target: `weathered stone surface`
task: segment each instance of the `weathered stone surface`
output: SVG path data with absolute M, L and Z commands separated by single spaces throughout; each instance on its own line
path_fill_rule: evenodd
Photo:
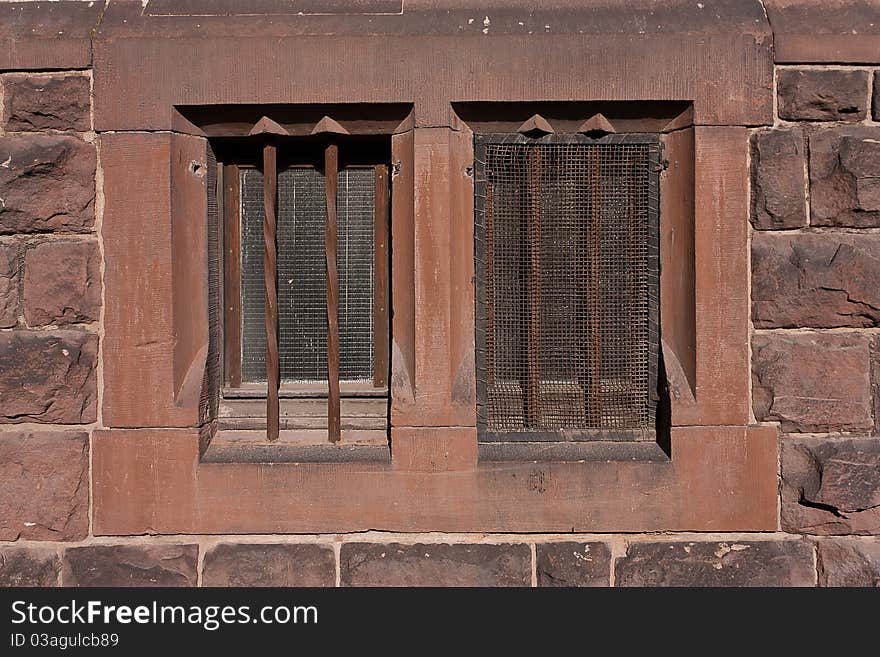
M 810 184 L 811 224 L 819 226 L 836 226 L 865 227 L 880 226 L 880 132 L 880 128 L 863 126 L 845 126 L 819 132 L 810 136 Z
M 18 246 L 5 244 L 0 246 L 0 328 L 8 328 L 16 325 L 19 312 L 19 271 Z
M 96 416 L 96 371 L 98 340 L 97 335 L 76 331 L 31 332 L 27 331 L 0 332 L 0 423 L 29 422 L 74 424 L 94 422 Z
M 817 565 L 819 586 L 864 587 L 880 587 L 880 539 L 829 539 L 818 541 Z
M 804 148 L 804 137 L 799 129 L 772 129 L 757 133 L 752 139 L 752 157 L 753 169 L 752 224 L 757 229 L 766 230 L 802 227 L 807 223 Z
M 514 544 L 491 545 L 485 544 L 405 544 L 345 543 L 341 549 L 341 583 L 345 586 L 529 586 L 531 579 L 531 555 L 528 545 Z
M 870 234 L 861 235 L 834 233 L 754 233 L 752 240 L 752 318 L 757 328 L 838 327 L 875 327 L 880 325 L 880 235 Z
M 867 106 L 868 72 L 863 70 L 815 70 L 790 68 L 778 71 L 777 85 L 778 91 L 778 110 L 780 118 L 788 120 L 831 121 L 857 121 L 866 118 Z
M 849 431 L 872 428 L 869 341 L 863 334 L 796 333 L 792 334 L 758 334 L 753 337 L 753 397 L 755 418 L 759 421 L 779 421 L 784 431 L 808 432 Z
M 289 587 L 335 586 L 335 557 L 331 546 L 312 544 L 227 544 L 218 544 L 205 554 L 202 579 L 202 586 Z
M 62 586 L 159 587 L 187 587 L 197 585 L 197 575 L 198 545 L 180 545 L 155 543 L 148 545 L 93 545 L 67 548 L 63 555 Z
M 606 543 L 596 542 L 585 543 L 579 542 L 554 542 L 536 544 L 536 560 L 537 584 L 541 587 L 607 587 L 610 583 L 611 552 Z
M 83 539 L 88 531 L 89 481 L 88 434 L 78 431 L 59 431 L 31 432 L 5 431 L 0 434 L 0 540 L 9 541 L 21 539 L 66 541 Z
M 880 534 L 880 438 L 826 438 L 786 437 L 782 442 L 781 456 L 782 474 L 782 528 L 791 532 L 825 535 L 860 534 Z
M 86 131 L 90 129 L 90 81 L 87 75 L 79 74 L 21 75 L 4 75 L 2 82 L 6 127 L 7 131 L 58 130 Z
M 99 315 L 101 299 L 100 276 L 100 257 L 97 242 L 92 240 L 84 241 L 58 241 L 54 240 L 42 243 L 26 251 L 23 294 L 24 316 L 29 326 L 97 321 Z
M 0 210 L 0 233 L 25 233 L 55 231 L 85 232 L 93 228 L 95 217 L 95 182 L 96 154 L 94 145 L 71 136 L 63 135 L 28 134 L 0 136 L 0 196 L 3 200 Z
M 58 575 L 61 566 L 58 554 L 55 549 L 42 547 L 0 547 L 0 587 L 47 587 L 58 586 Z
M 638 542 L 629 544 L 626 556 L 618 559 L 615 565 L 615 586 L 699 586 L 703 587 L 726 586 L 815 586 L 812 546 L 805 540 L 767 540 L 763 541 L 698 542 Z

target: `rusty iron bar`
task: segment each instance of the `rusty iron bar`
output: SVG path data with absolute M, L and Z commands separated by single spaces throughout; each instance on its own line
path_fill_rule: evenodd
M 528 153 L 527 180 L 529 207 L 527 217 L 527 235 L 529 259 L 527 273 L 527 293 L 529 310 L 527 329 L 527 370 L 524 412 L 524 423 L 526 427 L 534 428 L 540 426 L 540 380 L 541 376 L 540 359 L 541 335 L 541 211 L 541 148 L 536 146 L 530 149 Z
M 388 383 L 389 357 L 388 322 L 389 274 L 388 241 L 388 167 L 384 164 L 374 166 L 374 242 L 375 276 L 373 314 L 374 354 L 374 387 L 385 387 Z
M 602 380 L 602 338 L 601 315 L 601 231 L 602 227 L 601 206 L 600 154 L 598 148 L 594 147 L 589 150 L 590 223 L 588 233 L 589 280 L 588 305 L 589 341 L 590 391 L 591 401 L 601 419 L 603 415 Z
M 484 333 L 487 385 L 491 388 L 495 383 L 496 369 L 495 342 L 495 280 L 494 244 L 493 187 L 491 183 L 487 183 L 486 188 L 484 208 L 484 215 L 485 233 L 484 237 L 485 309 L 485 322 Z
M 338 178 L 338 145 L 332 142 L 327 144 L 324 155 L 326 206 L 325 239 L 326 269 L 326 292 L 328 327 L 327 345 L 328 361 L 328 437 L 330 442 L 335 443 L 341 440 L 340 385 L 339 380 L 340 345 L 338 318 L 338 293 L 339 287 L 337 263 L 337 200 Z
M 266 343 L 267 347 L 266 360 L 267 390 L 267 440 L 273 441 L 278 439 L 280 427 L 279 389 L 280 383 L 277 288 L 277 231 L 276 208 L 277 184 L 277 158 L 276 145 L 267 142 L 263 149 L 263 180 L 264 214 L 263 230 L 264 244 L 264 258 Z

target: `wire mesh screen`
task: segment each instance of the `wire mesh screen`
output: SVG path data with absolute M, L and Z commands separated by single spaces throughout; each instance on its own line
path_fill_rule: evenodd
M 326 204 L 324 174 L 315 168 L 293 167 L 278 172 L 277 212 L 279 355 L 281 380 L 289 382 L 322 382 L 327 380 L 327 329 L 325 239 Z M 374 205 L 375 181 L 373 168 L 348 168 L 338 173 L 337 217 L 338 227 L 337 260 L 339 281 L 340 380 L 348 381 L 372 380 L 373 375 Z M 242 381 L 261 382 L 266 380 L 265 357 L 266 353 L 263 218 L 263 175 L 258 169 L 242 169 L 240 190 L 241 241 Z
M 220 291 L 221 252 L 220 243 L 220 211 L 218 205 L 218 171 L 217 160 L 210 146 L 207 150 L 206 174 L 207 199 L 208 293 L 208 325 L 209 329 L 208 352 L 199 405 L 199 421 L 203 424 L 217 418 L 221 376 L 220 371 L 221 310 Z
M 520 135 L 478 137 L 476 147 L 476 242 L 479 429 L 482 440 L 651 439 L 654 435 L 657 361 L 658 219 L 658 147 L 655 136 L 612 136 L 596 140 L 582 136 L 529 139 Z

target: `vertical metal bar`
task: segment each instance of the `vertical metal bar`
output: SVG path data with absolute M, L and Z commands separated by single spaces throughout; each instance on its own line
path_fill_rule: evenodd
M 525 394 L 524 421 L 526 427 L 537 428 L 540 424 L 540 377 L 541 315 L 541 223 L 540 219 L 541 199 L 540 179 L 541 175 L 541 151 L 539 147 L 532 147 L 528 154 L 527 180 L 529 203 L 527 219 L 527 235 L 529 259 L 527 273 L 527 296 L 529 309 L 527 327 L 527 378 Z
M 224 165 L 223 172 L 223 212 L 225 227 L 223 240 L 225 257 L 223 265 L 224 279 L 223 283 L 225 315 L 224 336 L 224 369 L 226 385 L 238 388 L 241 384 L 241 257 L 240 234 L 241 230 L 240 209 L 240 171 L 238 165 Z
M 325 235 L 326 270 L 326 292 L 328 327 L 327 345 L 328 359 L 328 436 L 330 442 L 338 442 L 341 438 L 339 371 L 340 350 L 339 339 L 338 310 L 337 230 L 338 148 L 334 142 L 325 146 L 325 172 L 326 212 Z
M 264 215 L 263 231 L 264 237 L 264 268 L 266 311 L 265 315 L 267 346 L 266 363 L 267 385 L 267 439 L 274 442 L 279 436 L 279 387 L 280 383 L 277 290 L 277 227 L 276 216 L 277 172 L 276 145 L 267 143 L 263 149 L 263 177 Z
M 602 225 L 601 206 L 600 147 L 591 147 L 589 151 L 590 222 L 588 232 L 589 279 L 588 290 L 589 308 L 589 343 L 590 387 L 590 401 L 597 414 L 597 419 L 600 423 L 603 418 L 601 306 L 601 231 Z
M 487 183 L 485 187 L 484 214 L 484 261 L 483 266 L 485 286 L 485 300 L 484 307 L 485 319 L 484 330 L 486 383 L 490 390 L 495 383 L 496 368 L 495 347 L 495 288 L 494 281 L 495 277 L 494 262 L 494 219 L 493 212 L 494 192 L 492 183 Z
M 374 363 L 374 387 L 385 387 L 388 383 L 389 357 L 388 308 L 389 284 L 388 219 L 388 166 L 378 164 L 374 169 L 375 188 L 374 197 L 374 255 L 375 265 L 373 319 Z

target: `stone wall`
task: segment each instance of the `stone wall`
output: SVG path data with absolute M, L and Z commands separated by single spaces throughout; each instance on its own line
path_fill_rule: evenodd
M 880 59 L 866 63 L 860 55 L 844 66 L 845 57 L 777 63 L 774 124 L 752 129 L 752 198 L 751 224 L 752 406 L 755 422 L 780 428 L 780 509 L 777 531 L 768 533 L 552 534 L 467 534 L 366 532 L 358 534 L 105 537 L 91 531 L 91 432 L 102 427 L 102 316 L 101 169 L 96 134 L 92 132 L 91 67 L 83 64 L 80 43 L 66 43 L 66 48 L 26 66 L 15 59 L 0 64 L 0 179 L 0 585 L 281 586 L 452 585 L 517 586 L 643 586 L 647 585 L 810 586 L 880 585 L 880 76 Z M 768 1 L 771 26 L 781 34 L 784 27 Z M 787 33 L 778 52 L 791 52 Z M 89 20 L 100 20 L 99 6 Z

